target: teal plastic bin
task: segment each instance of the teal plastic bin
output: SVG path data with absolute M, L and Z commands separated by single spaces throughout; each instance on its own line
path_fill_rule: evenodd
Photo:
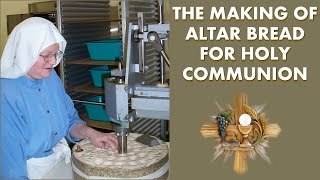
M 86 100 L 90 103 L 84 103 L 85 108 L 87 112 L 88 117 L 92 120 L 101 121 L 110 122 L 110 119 L 105 110 L 105 105 L 96 104 L 92 104 L 89 102 L 98 103 L 104 103 L 104 97 L 102 96 L 96 96 Z
M 95 67 L 88 70 L 90 71 L 94 86 L 99 88 L 104 86 L 104 79 L 107 78 L 111 77 L 111 68 L 107 66 L 99 66 Z
M 119 39 L 110 39 L 108 40 L 104 40 L 88 42 L 86 43 L 89 53 L 91 61 L 92 60 L 98 60 L 113 61 L 120 60 L 121 56 L 121 48 L 122 50 L 121 40 Z

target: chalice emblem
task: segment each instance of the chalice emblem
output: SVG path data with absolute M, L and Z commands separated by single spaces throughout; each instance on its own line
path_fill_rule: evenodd
M 242 114 L 239 118 L 239 123 L 238 128 L 240 132 L 241 134 L 242 132 L 243 137 L 243 141 L 240 145 L 240 147 L 249 148 L 253 148 L 251 144 L 248 139 L 248 135 L 251 131 L 252 130 L 251 119 L 250 115 L 246 114 Z
M 258 155 L 268 162 L 271 162 L 269 157 L 267 156 L 265 147 L 268 147 L 269 139 L 278 137 L 281 130 L 279 125 L 274 123 L 268 123 L 264 113 L 263 112 L 263 106 L 251 107 L 248 102 L 248 98 L 246 94 L 242 93 L 235 97 L 234 106 L 227 105 L 227 107 L 223 108 L 218 104 L 219 112 L 217 115 L 213 116 L 211 121 L 204 124 L 200 131 L 203 137 L 208 138 L 216 138 L 217 140 L 216 150 L 213 157 L 215 159 L 224 154 L 226 159 L 234 154 L 235 155 L 234 166 L 234 171 L 239 174 L 245 174 L 248 170 L 247 161 L 247 157 L 254 159 L 256 155 Z

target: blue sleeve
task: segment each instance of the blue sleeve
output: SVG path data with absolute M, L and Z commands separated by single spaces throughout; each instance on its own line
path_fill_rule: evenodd
M 68 140 L 74 143 L 75 142 L 79 141 L 80 139 L 73 137 L 71 137 L 70 132 L 71 130 L 76 124 L 81 123 L 85 124 L 85 122 L 79 118 L 78 112 L 74 107 L 73 101 L 72 101 L 70 97 L 66 92 L 65 95 L 65 99 L 67 110 L 69 117 L 70 122 L 69 123 L 69 128 L 66 136 Z
M 74 143 L 80 140 L 80 139 L 73 137 L 70 134 L 71 129 L 78 123 L 87 124 L 79 117 L 78 112 L 75 108 L 72 100 L 68 94 L 66 93 L 60 78 L 59 77 L 56 73 L 57 72 L 53 71 L 52 74 L 55 79 L 55 80 L 59 82 L 59 86 L 61 87 L 62 95 L 64 99 L 65 104 L 69 119 L 69 127 L 67 132 L 66 137 L 69 141 Z
M 1 92 L 1 142 L 0 146 L 1 164 L 1 172 L 0 179 L 28 179 L 27 174 L 27 157 L 26 157 L 28 138 L 27 123 L 23 119 L 19 112 L 21 111 L 16 107 L 14 107 L 15 101 L 12 97 L 6 97 L 5 94 Z M 10 101 L 7 100 L 10 99 Z

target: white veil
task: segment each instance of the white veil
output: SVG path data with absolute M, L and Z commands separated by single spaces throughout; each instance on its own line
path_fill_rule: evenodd
M 59 50 L 64 52 L 67 42 L 60 33 L 53 23 L 43 18 L 37 17 L 33 17 L 23 21 L 15 27 L 9 37 L 3 52 L 1 59 L 1 78 L 17 78 L 26 74 L 36 61 L 38 59 L 40 52 L 49 46 L 55 43 L 59 43 Z M 56 66 L 59 64 L 62 58 L 58 59 L 55 65 Z

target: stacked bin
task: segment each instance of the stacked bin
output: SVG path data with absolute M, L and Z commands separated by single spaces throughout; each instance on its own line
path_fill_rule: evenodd
M 86 43 L 89 53 L 91 60 L 98 61 L 115 61 L 120 60 L 121 56 L 121 39 L 110 39 L 108 40 L 94 41 Z M 110 119 L 105 110 L 104 100 L 104 96 L 96 96 L 87 100 L 89 103 L 84 103 L 88 116 L 88 117 L 93 120 L 110 122 Z M 89 69 L 93 82 L 94 86 L 98 88 L 103 88 L 104 84 L 104 79 L 110 77 L 111 77 L 111 68 L 108 66 L 99 66 Z

